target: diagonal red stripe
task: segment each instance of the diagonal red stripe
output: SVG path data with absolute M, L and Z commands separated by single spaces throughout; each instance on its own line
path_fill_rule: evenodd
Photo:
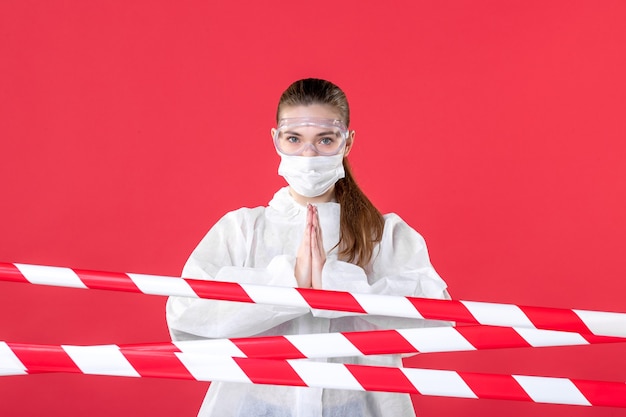
M 620 382 L 602 382 L 592 381 L 572 380 L 572 382 L 582 393 L 587 400 L 594 406 L 626 407 L 626 383 Z
M 76 269 L 73 270 L 87 287 L 91 289 L 100 289 L 133 292 L 141 292 L 128 275 L 121 273 L 83 270 Z
M 513 329 L 509 327 L 473 326 L 459 326 L 454 328 L 473 345 L 477 349 L 504 348 L 530 347 L 531 345 L 524 339 Z
M 160 377 L 196 380 L 187 369 L 180 361 L 173 352 L 159 352 L 137 351 L 123 348 L 119 349 L 129 362 L 142 377 Z
M 213 299 L 218 300 L 237 301 L 241 302 L 254 303 L 254 302 L 239 284 L 227 282 L 210 281 L 206 281 L 194 279 L 185 279 L 185 280 L 197 295 L 201 298 Z
M 253 383 L 260 384 L 273 384 L 293 386 L 307 386 L 306 384 L 289 364 L 285 361 L 267 359 L 245 358 L 232 358 Z
M 0 262 L 0 276 L 1 280 L 6 281 L 27 283 L 29 282 L 15 265 L 10 263 L 4 263 Z
M 419 351 L 395 330 L 380 330 L 382 331 L 360 332 L 353 332 L 343 333 L 343 335 L 365 355 L 385 354 L 396 353 L 413 353 Z
M 454 300 L 429 299 L 423 298 L 407 297 L 409 300 L 425 319 L 453 321 L 465 323 L 480 324 L 469 311 L 461 302 Z
M 530 397 L 514 378 L 510 375 L 487 374 L 463 372 L 457 372 L 460 376 L 477 396 L 478 398 L 501 399 L 527 401 L 533 401 Z
M 399 368 L 388 368 L 345 364 L 346 367 L 366 391 L 381 391 L 407 393 L 419 394 L 419 392 Z
M 306 358 L 289 340 L 282 336 L 271 336 L 273 337 L 253 338 L 239 338 L 230 340 L 249 358 L 264 358 L 287 359 L 297 359 Z
M 519 307 L 528 317 L 535 326 L 540 329 L 555 330 L 568 331 L 580 333 L 592 333 L 589 329 L 574 311 L 565 309 L 550 308 L 542 307 Z
M 26 344 L 8 343 L 8 345 L 19 359 L 25 366 L 29 372 L 60 372 L 83 373 L 65 351 L 60 346 L 42 345 L 32 345 Z
M 295 288 L 312 308 L 362 313 L 367 313 L 363 308 L 350 293 L 329 290 L 321 291 L 305 288 Z

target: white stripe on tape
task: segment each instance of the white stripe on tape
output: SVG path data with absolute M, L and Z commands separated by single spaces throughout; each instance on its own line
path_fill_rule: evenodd
M 283 336 L 291 343 L 305 356 L 309 358 L 316 358 L 327 357 L 331 351 L 333 356 L 361 356 L 363 353 L 350 342 L 346 337 L 339 333 L 331 333 L 327 334 L 313 334 L 289 335 Z
M 598 335 L 622 337 L 626 337 L 626 314 L 622 313 L 591 311 L 579 310 L 573 310 L 594 334 Z
M 70 268 L 46 266 L 23 264 L 14 264 L 31 284 L 58 286 L 87 289 L 88 288 L 80 279 L 76 273 Z
M 533 347 L 556 346 L 579 345 L 585 345 L 590 343 L 577 333 L 557 331 L 547 330 L 533 329 L 517 327 L 518 328 L 512 328 Z
M 373 294 L 352 294 L 355 299 L 368 314 L 373 315 L 378 315 L 398 317 L 423 319 L 423 317 L 411 302 L 406 297 L 389 296 Z
M 466 398 L 478 398 L 476 395 L 460 376 L 455 371 L 400 368 L 405 375 L 421 394 L 425 395 L 442 396 L 448 396 Z
M 84 346 L 78 346 L 62 345 L 62 347 L 83 373 L 87 374 L 102 375 L 109 375 L 133 377 L 140 377 L 141 375 L 137 372 L 120 351 L 118 346 L 114 345 Z
M 193 377 L 200 381 L 218 381 L 241 382 L 249 383 L 253 382 L 248 377 L 231 357 L 211 355 L 196 354 L 176 353 L 176 355 Z
M 287 287 L 277 287 L 249 284 L 242 284 L 241 287 L 255 303 L 264 304 L 268 304 L 275 305 L 277 300 L 280 300 L 280 305 L 286 305 L 296 307 L 301 307 L 307 309 L 311 308 L 302 296 L 295 288 Z
M 22 375 L 27 374 L 26 368 L 15 354 L 8 345 L 4 342 L 0 342 L 0 376 L 17 375 Z
M 365 391 L 362 386 L 350 372 L 346 367 L 340 364 L 311 361 L 298 359 L 287 361 L 294 370 L 309 387 L 316 387 L 336 389 L 344 389 Z
M 182 278 L 128 273 L 127 274 L 139 289 L 142 292 L 146 294 L 168 296 L 168 295 L 198 298 L 198 296 L 187 282 Z
M 535 402 L 547 403 L 564 404 L 592 406 L 589 402 L 572 382 L 565 378 L 542 377 L 519 375 L 512 375 L 515 379 Z
M 214 340 L 203 340 L 181 341 L 174 341 L 173 344 L 177 346 L 180 351 L 184 353 L 195 354 L 222 355 L 234 357 L 247 357 L 230 339 L 216 339 Z
M 0 377 L 3 376 L 8 376 L 25 375 L 26 373 L 27 372 L 19 370 L 13 369 L 5 369 L 1 367 L 0 368 Z
M 451 327 L 433 327 L 431 328 L 407 329 L 398 329 L 397 332 L 399 333 L 420 352 L 424 353 L 431 352 L 440 352 L 443 348 L 446 351 L 461 351 L 476 350 L 476 348 L 470 343 L 455 329 Z
M 469 301 L 460 301 L 477 320 L 481 324 L 486 324 L 490 325 L 514 327 L 514 326 L 536 328 L 530 320 L 518 306 L 509 304 L 490 303 Z

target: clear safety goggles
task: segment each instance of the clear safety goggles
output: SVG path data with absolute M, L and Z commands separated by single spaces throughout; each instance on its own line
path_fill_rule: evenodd
M 339 120 L 318 118 L 301 117 L 303 118 L 286 118 L 279 121 L 274 137 L 274 143 L 278 151 L 287 155 L 302 155 L 306 149 L 310 148 L 319 155 L 329 156 L 337 154 L 342 151 L 349 135 L 349 131 L 343 122 Z

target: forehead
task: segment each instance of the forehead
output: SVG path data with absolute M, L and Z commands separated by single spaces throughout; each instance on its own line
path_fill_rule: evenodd
M 291 118 L 308 118 L 331 119 L 340 119 L 341 115 L 333 106 L 321 104 L 313 104 L 309 105 L 287 106 L 281 109 L 279 119 Z

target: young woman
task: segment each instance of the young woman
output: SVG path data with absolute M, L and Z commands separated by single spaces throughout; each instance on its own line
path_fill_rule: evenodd
M 424 239 L 395 214 L 381 215 L 359 188 L 353 178 L 346 158 L 354 144 L 355 131 L 349 131 L 349 109 L 345 94 L 335 85 L 325 80 L 303 79 L 292 84 L 280 97 L 277 114 L 277 126 L 270 132 L 281 160 L 278 173 L 290 184 L 277 192 L 267 207 L 243 208 L 226 214 L 208 233 L 192 253 L 183 270 L 183 277 L 265 285 L 315 288 L 356 292 L 449 299 L 444 282 L 431 266 Z M 445 324 L 440 322 L 369 316 L 295 308 L 171 297 L 167 305 L 167 320 L 173 340 L 355 331 L 384 328 L 419 327 Z M 270 416 L 279 417 L 413 416 L 414 412 L 409 395 L 404 394 L 213 382 L 200 410 L 200 416 L 232 417 Z M 387 366 L 401 366 L 400 355 L 375 356 L 332 359 L 327 361 Z

